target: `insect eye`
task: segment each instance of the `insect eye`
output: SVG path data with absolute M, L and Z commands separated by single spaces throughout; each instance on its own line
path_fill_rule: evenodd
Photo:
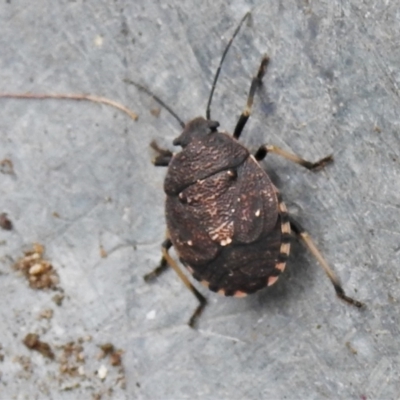
M 218 121 L 208 121 L 208 125 L 210 129 L 212 132 L 216 131 L 219 126 L 220 125 Z

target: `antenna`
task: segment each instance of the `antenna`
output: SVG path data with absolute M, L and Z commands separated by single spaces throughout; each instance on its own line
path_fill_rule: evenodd
M 233 34 L 226 47 L 224 51 L 217 70 L 214 79 L 213 83 L 209 97 L 206 110 L 206 120 L 210 120 L 211 117 L 210 112 L 210 108 L 217 81 L 220 73 L 223 62 L 225 58 L 234 39 L 238 33 L 242 25 L 247 18 L 250 14 L 250 12 L 247 12 L 242 19 Z
M 185 124 L 173 110 L 167 105 L 157 96 L 148 89 L 140 84 L 134 81 L 128 79 L 124 79 L 124 82 L 128 83 L 133 85 L 141 91 L 145 93 L 151 97 L 159 104 L 171 114 L 178 122 L 182 128 L 185 128 Z

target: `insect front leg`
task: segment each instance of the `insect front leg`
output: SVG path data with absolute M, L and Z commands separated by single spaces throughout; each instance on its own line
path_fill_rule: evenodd
M 270 145 L 261 145 L 254 155 L 255 159 L 259 161 L 263 160 L 267 155 L 269 153 L 274 153 L 279 155 L 285 158 L 290 161 L 298 164 L 308 169 L 313 171 L 317 171 L 325 167 L 329 163 L 333 162 L 333 155 L 330 155 L 321 159 L 318 161 L 313 163 L 303 159 L 297 155 L 286 151 L 276 146 Z
M 155 150 L 158 154 L 152 161 L 155 166 L 168 166 L 173 156 L 173 154 L 170 150 L 161 148 L 157 143 L 157 142 L 153 140 L 150 144 L 150 147 Z
M 262 60 L 258 71 L 257 75 L 253 77 L 250 88 L 245 109 L 243 111 L 238 121 L 233 134 L 233 137 L 237 139 L 239 138 L 247 121 L 250 117 L 253 104 L 254 96 L 257 89 L 261 86 L 263 77 L 265 74 L 266 69 L 269 62 L 269 57 L 265 55 Z

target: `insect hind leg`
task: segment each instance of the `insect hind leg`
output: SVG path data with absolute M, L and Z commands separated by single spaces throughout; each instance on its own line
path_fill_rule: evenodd
M 289 216 L 289 219 L 292 230 L 304 243 L 310 251 L 319 262 L 322 267 L 329 278 L 333 286 L 338 297 L 350 304 L 359 308 L 364 304 L 346 295 L 342 287 L 338 278 L 334 273 L 308 234 L 301 225 L 293 217 Z

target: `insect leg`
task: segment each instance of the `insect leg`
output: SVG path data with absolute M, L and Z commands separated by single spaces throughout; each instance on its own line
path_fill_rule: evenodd
M 149 282 L 153 280 L 163 273 L 163 272 L 167 270 L 169 266 L 166 259 L 163 257 L 162 256 L 159 266 L 154 269 L 154 270 L 147 274 L 143 277 L 146 282 Z
M 254 157 L 259 161 L 264 159 L 268 153 L 273 153 L 277 154 L 281 156 L 310 170 L 315 171 L 322 169 L 326 165 L 334 161 L 332 155 L 325 157 L 314 163 L 305 160 L 295 154 L 286 151 L 276 146 L 270 145 L 262 145 L 255 153 Z
M 262 79 L 265 74 L 266 68 L 269 62 L 269 58 L 266 54 L 262 59 L 257 75 L 253 77 L 250 88 L 245 109 L 243 111 L 236 125 L 233 135 L 233 137 L 237 139 L 239 138 L 246 123 L 250 116 L 254 98 L 255 92 L 262 84 Z
M 161 148 L 154 140 L 150 143 L 150 147 L 154 149 L 158 154 L 152 161 L 155 166 L 168 166 L 173 155 L 173 154 L 170 150 Z
M 338 278 L 334 273 L 308 234 L 300 224 L 291 216 L 289 216 L 289 220 L 293 231 L 304 243 L 310 251 L 319 262 L 322 267 L 333 285 L 335 290 L 338 297 L 350 304 L 355 306 L 359 308 L 363 306 L 362 303 L 346 295 L 342 287 Z
M 166 239 L 162 244 L 162 257 L 159 265 L 156 269 L 149 273 L 144 276 L 144 280 L 148 282 L 160 275 L 163 272 L 170 266 L 173 268 L 185 285 L 195 296 L 200 303 L 192 315 L 188 323 L 189 326 L 193 328 L 197 320 L 200 316 L 207 302 L 203 295 L 192 285 L 186 276 L 181 270 L 177 264 L 168 253 L 168 250 L 172 247 L 172 243 L 170 239 Z

